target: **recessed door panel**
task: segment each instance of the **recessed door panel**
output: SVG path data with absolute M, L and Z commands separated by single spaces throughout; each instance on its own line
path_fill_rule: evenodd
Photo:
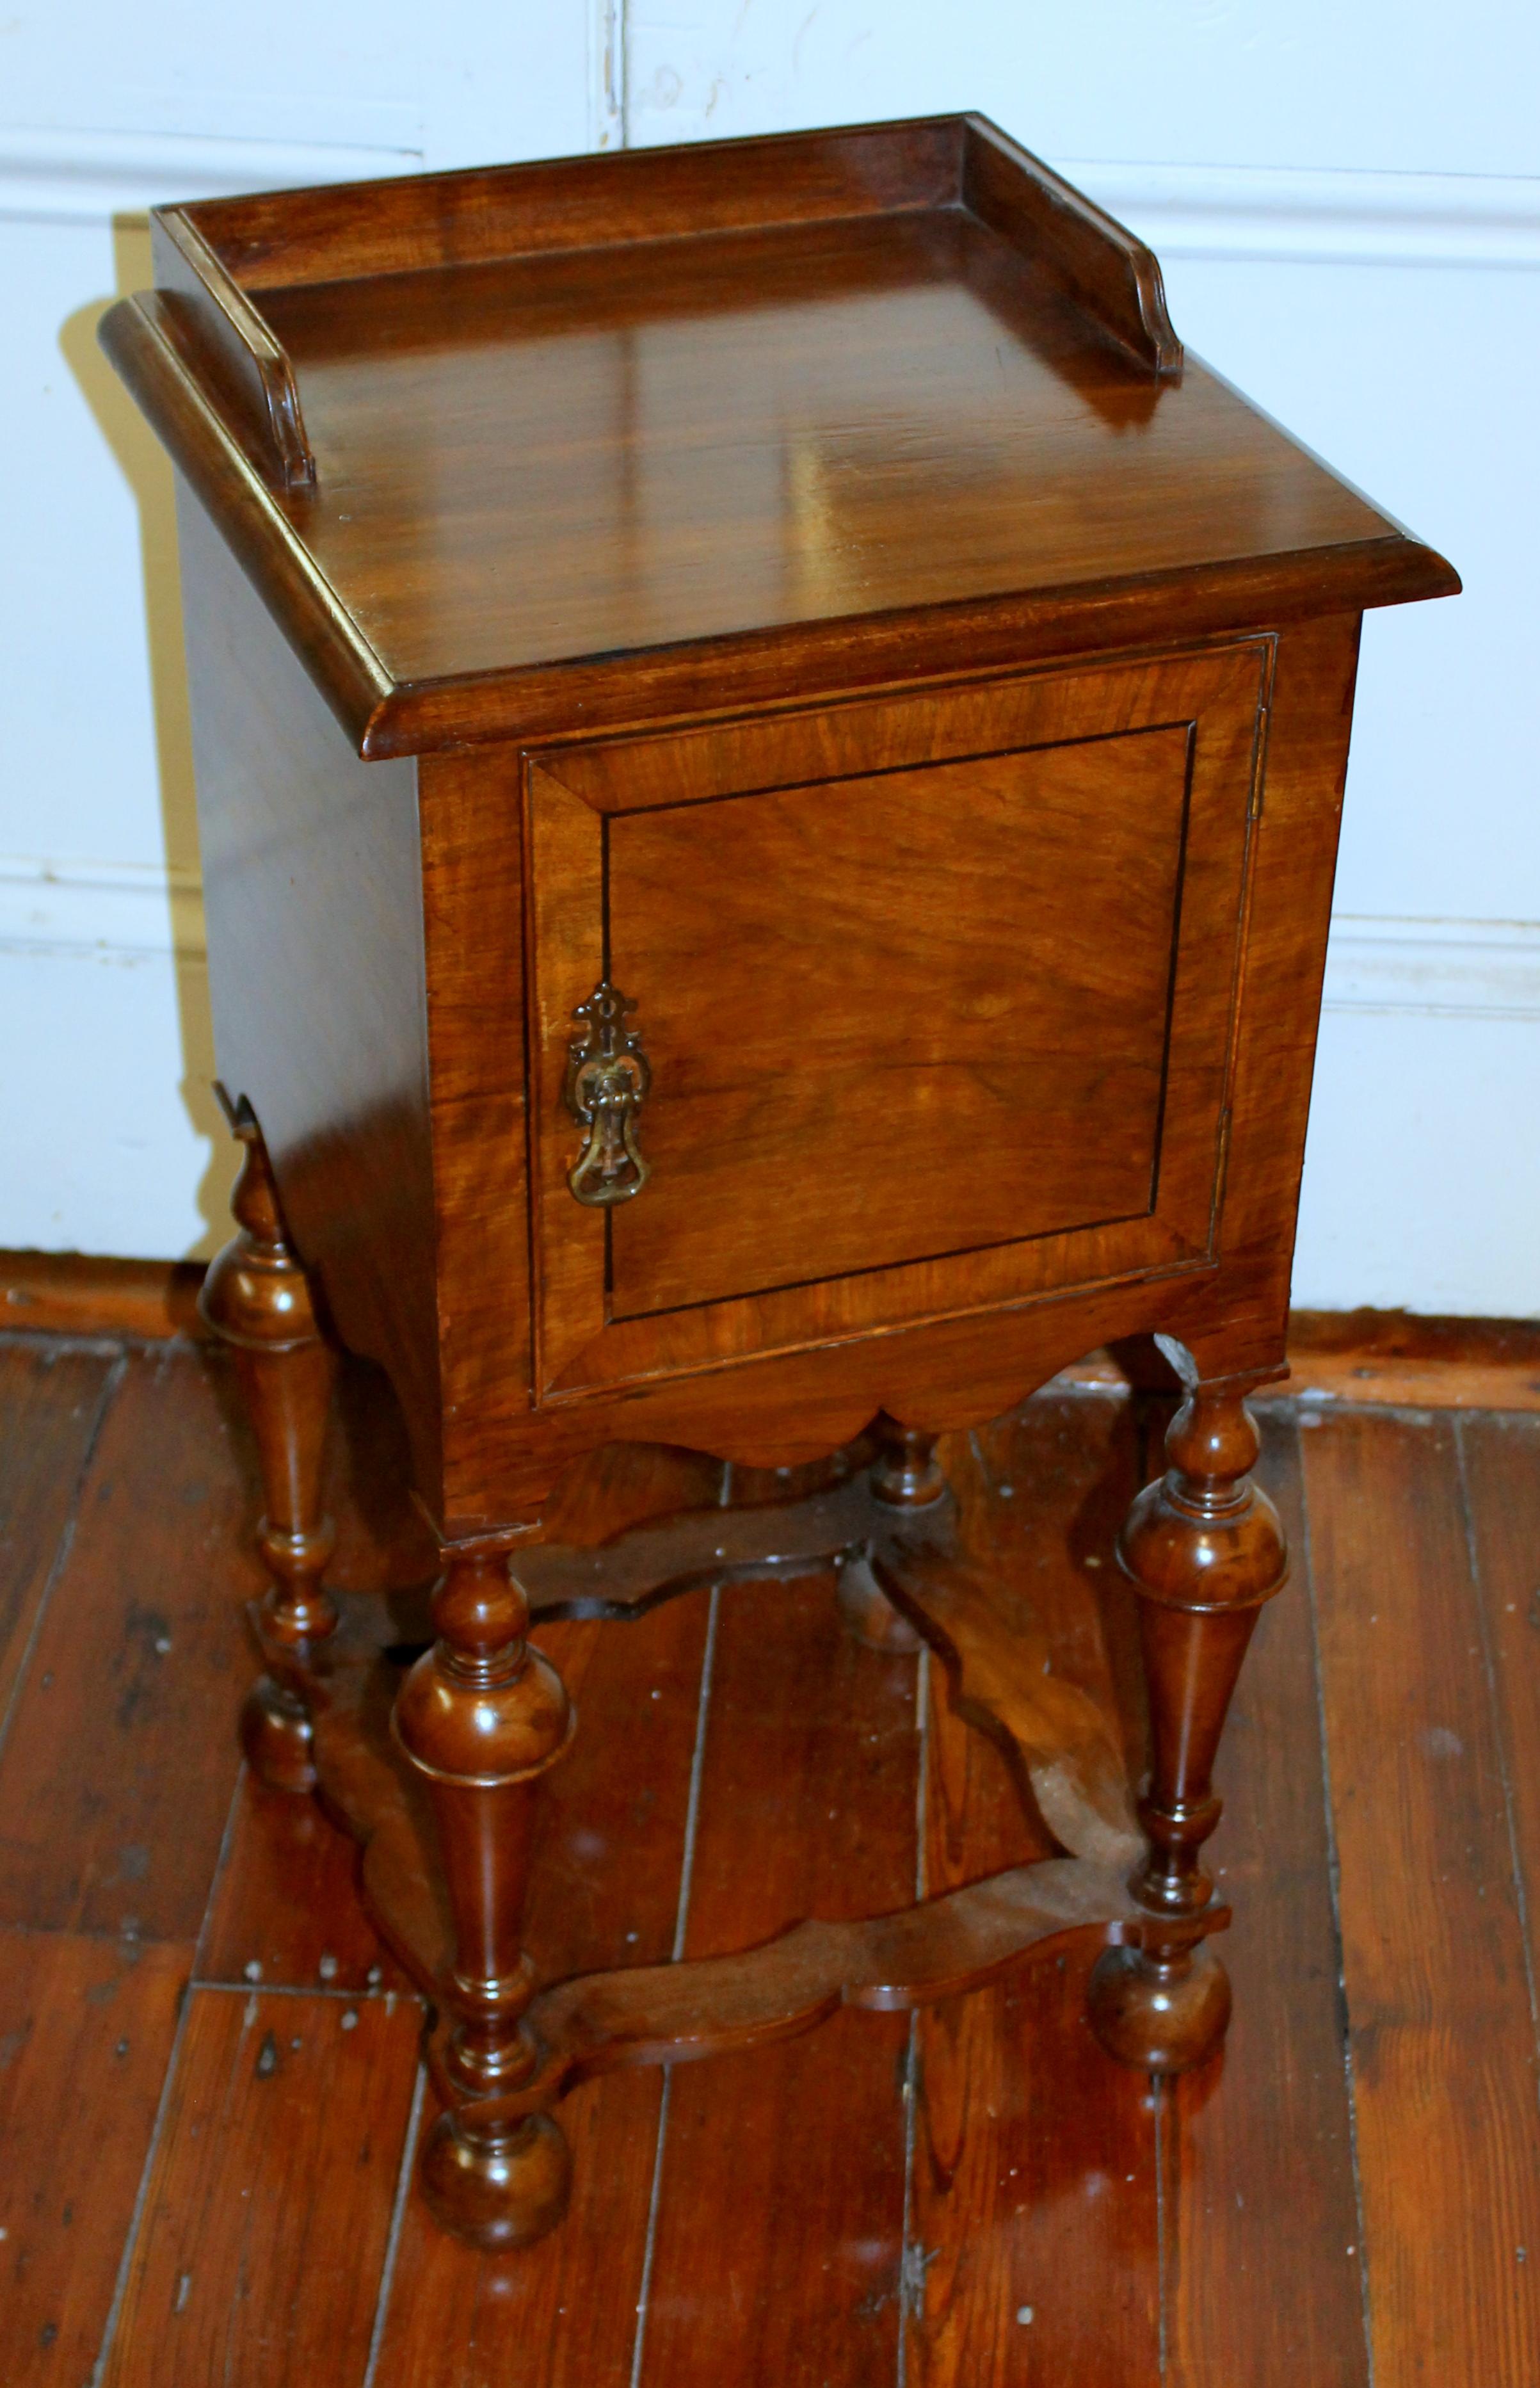
M 1074 669 L 555 751 L 531 761 L 528 790 L 537 1399 L 545 1401 L 1125 1278 L 1212 1266 L 1268 641 L 1259 640 L 1180 655 Z M 610 1086 L 625 1115 L 574 1103 L 574 1054 L 600 1052 L 599 989 L 621 1063 L 576 1090 Z
M 1154 1200 L 1187 783 L 1189 731 L 1183 725 L 620 816 L 608 822 L 606 898 L 611 975 L 633 1001 L 658 1092 L 646 1122 L 649 1187 L 612 1219 L 611 1312 L 617 1319 L 1147 1213 Z

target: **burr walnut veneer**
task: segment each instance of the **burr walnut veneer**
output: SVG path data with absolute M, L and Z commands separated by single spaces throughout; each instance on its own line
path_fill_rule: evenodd
M 1230 1992 L 1208 1937 L 1228 1920 L 1201 1866 L 1218 1732 L 1256 1615 L 1286 1570 L 1243 1397 L 1281 1372 L 1294 1226 L 1362 609 L 1454 591 L 1454 574 L 1180 350 L 1149 251 L 984 121 L 969 117 L 214 202 L 157 215 L 157 287 L 107 315 L 105 342 L 180 466 L 185 605 L 219 1057 L 246 1167 L 204 1308 L 237 1353 L 264 1462 L 269 1593 L 254 1621 L 268 1670 L 246 1712 L 247 1750 L 269 1779 L 320 1792 L 359 1836 L 374 1912 L 436 2004 L 426 2191 L 448 2226 L 490 2246 L 530 2240 L 560 2217 L 569 2165 L 554 2107 L 574 2082 L 608 2066 L 711 2054 L 806 2028 L 839 2003 L 900 2008 L 973 1986 L 1075 1931 L 1101 1941 L 1092 2019 L 1113 2056 L 1159 2071 L 1197 2062 L 1223 2033 Z M 860 1924 L 816 1922 L 744 1954 L 537 1985 L 519 1941 L 533 1797 L 575 1727 L 561 1679 L 525 1637 L 532 1615 L 615 1615 L 734 1574 L 807 1572 L 836 1563 L 852 1632 L 936 1647 L 968 1717 L 1006 1743 L 1065 1855 Z M 934 1463 L 937 1434 L 995 1416 L 1092 1345 L 1155 1335 L 1185 1382 L 1163 1477 L 1134 1504 L 1119 1549 L 1142 1607 L 1151 1764 L 1137 1785 L 1098 1712 L 1004 1614 Z M 397 1391 L 444 1568 L 430 1617 L 333 1597 L 317 1488 L 335 1337 L 383 1365 Z M 679 1443 L 786 1478 L 784 1500 L 641 1527 L 594 1555 L 541 1543 L 541 1511 L 564 1467 L 622 1438 Z

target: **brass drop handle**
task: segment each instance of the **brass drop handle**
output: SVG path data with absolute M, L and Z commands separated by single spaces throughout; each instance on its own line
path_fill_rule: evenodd
M 574 1121 L 587 1131 L 581 1153 L 567 1178 L 572 1193 L 585 1206 L 608 1206 L 629 1200 L 642 1190 L 651 1172 L 637 1142 L 637 1120 L 650 1086 L 650 1068 L 637 1031 L 625 1027 L 625 1018 L 637 1006 L 603 979 L 589 998 L 574 1009 L 579 1033 L 571 1039 L 563 1089 L 564 1103 Z

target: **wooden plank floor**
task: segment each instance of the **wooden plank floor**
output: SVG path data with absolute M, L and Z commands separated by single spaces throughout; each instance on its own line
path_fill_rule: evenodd
M 411 2183 L 425 2112 L 416 2060 L 422 2012 L 358 1910 L 350 1848 L 310 1807 L 263 1792 L 238 1772 L 232 1721 L 248 1667 L 238 1610 L 256 1582 L 252 1459 L 219 1356 L 185 1345 L 9 1335 L 0 1353 L 0 2382 L 30 2388 L 1531 2388 L 1540 2377 L 1540 2141 L 1533 1937 L 1540 1836 L 1540 1415 L 1305 1399 L 1267 1404 L 1263 1471 L 1292 1532 L 1295 1583 L 1265 1616 L 1227 1741 L 1217 1861 L 1238 1916 L 1226 1946 L 1237 2011 L 1225 2055 L 1166 2091 L 1105 2062 L 1082 2022 L 1083 1962 L 1052 1962 L 915 2020 L 845 2013 L 817 2034 L 748 2059 L 609 2077 L 566 2105 L 578 2185 L 563 2229 L 524 2257 L 478 2259 L 432 2229 Z M 529 1937 L 547 1972 L 713 1951 L 763 1938 L 803 1912 L 868 1912 L 1042 1851 L 1001 1755 L 951 1717 L 938 1670 L 862 1651 L 841 1635 L 827 1580 L 689 1596 L 629 1627 L 560 1626 L 544 1636 L 579 1699 L 579 1744 L 549 1785 Z M 1067 1670 L 1140 1730 L 1112 1533 L 1147 1460 L 1153 1417 L 1106 1388 L 1054 1389 L 950 1454 L 954 1478 L 991 1508 L 1000 1561 L 1031 1582 Z M 360 1375 L 335 1466 L 339 1581 L 379 1586 L 422 1572 L 389 1426 Z M 564 1492 L 564 1532 L 584 1539 L 727 1491 L 722 1469 L 682 1454 L 610 1454 Z

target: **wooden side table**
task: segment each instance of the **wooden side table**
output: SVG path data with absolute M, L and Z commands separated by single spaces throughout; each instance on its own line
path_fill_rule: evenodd
M 984 121 L 967 117 L 222 201 L 157 215 L 157 288 L 110 311 L 104 341 L 180 466 L 185 605 L 220 1063 L 246 1162 L 205 1309 L 237 1357 L 262 1452 L 270 1590 L 254 1621 L 267 1670 L 246 1713 L 247 1751 L 267 1781 L 320 1791 L 359 1836 L 372 1912 L 436 2006 L 426 2193 L 448 2226 L 485 2246 L 526 2242 L 560 2217 L 570 2165 L 553 2107 L 581 2077 L 784 2037 L 845 2004 L 902 2008 L 978 1983 L 1075 1932 L 1099 1940 L 1092 2020 L 1114 2057 L 1161 2071 L 1197 2062 L 1224 2031 L 1230 1991 L 1208 1937 L 1229 1919 L 1202 1867 L 1220 1726 L 1256 1617 L 1286 1571 L 1243 1397 L 1283 1372 L 1290 1262 L 1362 609 L 1454 591 L 1456 576 L 1180 350 L 1150 252 Z M 564 1686 L 526 1636 L 532 1616 L 613 1615 L 730 1575 L 803 1571 L 835 1561 L 854 1631 L 932 1640 L 981 1714 L 1018 1737 L 1062 1856 L 863 1924 L 806 1924 L 760 1951 L 536 1986 L 519 1937 L 534 1790 L 574 1729 Z M 1091 1346 L 1156 1334 L 1186 1381 L 1165 1475 L 1134 1503 L 1120 1552 L 1141 1599 L 1152 1732 L 1149 1782 L 1137 1804 L 1106 1734 L 1004 1635 L 933 1459 L 938 1433 L 995 1416 Z M 397 1620 L 328 1594 L 319 1476 L 334 1335 L 389 1372 L 445 1569 L 394 1702 L 394 1752 L 369 1729 Z M 541 1513 L 563 1468 L 614 1439 L 674 1442 L 761 1468 L 850 1448 L 865 1456 L 782 1507 L 684 1517 L 584 1554 L 541 1543 Z

